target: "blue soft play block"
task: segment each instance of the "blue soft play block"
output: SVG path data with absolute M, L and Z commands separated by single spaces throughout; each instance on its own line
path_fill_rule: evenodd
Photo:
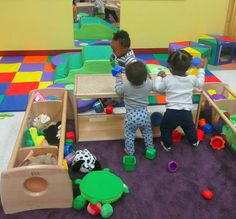
M 14 95 L 12 96 L 5 96 L 3 101 L 1 105 L 0 103 L 0 112 L 4 112 L 21 111 L 25 111 L 25 110 L 27 106 L 28 100 L 28 95 L 18 95 L 14 96 Z
M 136 58 L 143 60 L 155 60 L 155 57 L 151 54 L 135 54 Z
M 209 70 L 205 70 L 205 76 L 214 76 L 213 73 L 212 74 Z
M 115 78 L 116 76 L 116 75 L 123 72 L 122 67 L 118 66 L 115 66 L 112 70 L 112 74 Z
M 11 83 L 0 83 L 0 94 L 1 94 L 5 95 L 7 90 L 8 90 L 8 88 L 10 84 Z

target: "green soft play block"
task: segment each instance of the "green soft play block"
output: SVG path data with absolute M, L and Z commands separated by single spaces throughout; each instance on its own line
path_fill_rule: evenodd
M 148 99 L 149 104 L 152 105 L 157 105 L 158 104 L 157 100 L 155 96 L 149 96 Z
M 4 99 L 4 95 L 0 95 L 0 105 L 2 103 Z
M 154 148 L 148 148 L 146 151 L 146 158 L 151 160 L 155 158 L 156 156 L 156 149 Z
M 193 95 L 193 103 L 195 104 L 199 103 L 200 99 L 200 95 Z
M 83 17 L 80 19 L 80 23 L 76 26 L 74 24 L 74 39 L 77 40 L 98 40 L 96 39 L 104 40 L 108 40 L 112 39 L 114 33 L 118 31 L 119 30 L 118 27 L 115 26 L 98 17 Z
M 153 56 L 156 58 L 154 59 L 166 61 L 167 60 L 169 55 L 167 54 L 154 54 Z
M 110 60 L 110 58 L 113 52 L 110 46 L 104 45 L 106 46 L 87 46 L 83 48 L 82 53 L 82 58 L 85 63 L 85 61 L 94 60 L 92 61 L 99 60 Z
M 135 170 L 136 166 L 136 157 L 134 156 L 129 156 L 127 155 L 123 157 L 123 166 L 124 170 L 130 172 Z
M 198 42 L 204 44 L 211 46 L 211 55 L 209 57 L 208 63 L 212 65 L 216 65 L 215 64 L 217 49 L 217 40 L 215 39 L 199 39 Z
M 82 62 L 82 58 L 81 53 L 77 53 L 79 54 L 72 54 L 69 58 L 69 67 L 68 65 L 69 69 L 68 70 L 78 69 L 82 67 L 83 63 Z
M 203 58 L 208 57 L 209 59 L 210 55 L 210 48 L 196 47 L 191 47 L 201 53 L 201 57 Z

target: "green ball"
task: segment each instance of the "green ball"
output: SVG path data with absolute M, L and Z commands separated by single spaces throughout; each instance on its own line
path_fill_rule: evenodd
M 72 205 L 74 209 L 79 210 L 85 207 L 87 203 L 86 199 L 84 198 L 80 195 L 81 196 L 77 196 L 73 201 Z
M 103 219 L 104 218 L 109 218 L 113 213 L 113 209 L 111 205 L 109 204 L 104 204 L 101 208 L 101 212 L 100 213 Z

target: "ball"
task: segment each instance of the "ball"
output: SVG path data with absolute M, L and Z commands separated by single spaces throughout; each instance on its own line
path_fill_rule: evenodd
M 202 195 L 204 199 L 209 200 L 211 200 L 214 196 L 213 192 L 209 189 L 206 189 L 202 191 Z

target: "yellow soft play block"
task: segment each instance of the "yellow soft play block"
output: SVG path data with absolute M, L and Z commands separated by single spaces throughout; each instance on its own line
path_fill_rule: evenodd
M 204 34 L 205 35 L 202 35 L 198 38 L 201 39 L 214 39 L 214 37 Z
M 190 54 L 191 54 L 193 58 L 197 58 L 195 57 L 201 58 L 201 53 L 198 51 L 190 47 L 187 47 L 182 50 L 184 50 Z
M 187 73 L 189 75 L 199 76 L 198 75 L 198 68 L 192 68 L 188 70 Z
M 17 72 L 12 82 L 14 83 L 19 82 L 39 82 L 42 76 L 42 72 L 40 71 L 36 72 Z
M 39 89 L 47 88 L 49 86 L 53 84 L 52 80 L 51 82 L 40 82 L 38 88 Z
M 0 74 L 2 71 L 2 73 L 17 72 L 19 69 L 21 65 L 21 63 L 16 63 L 14 64 L 0 64 Z

